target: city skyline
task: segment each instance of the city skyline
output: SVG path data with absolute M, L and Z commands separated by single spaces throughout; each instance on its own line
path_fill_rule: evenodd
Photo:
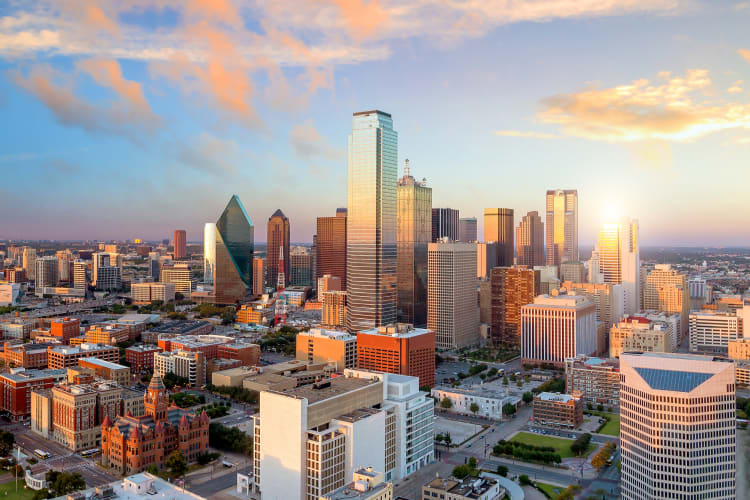
M 301 8 L 298 17 L 286 18 L 270 8 L 237 8 L 229 1 L 223 11 L 170 1 L 157 8 L 102 2 L 94 16 L 48 2 L 14 3 L 1 10 L 5 35 L 0 45 L 4 117 L 12 125 L 1 139 L 0 166 L 8 181 L 0 191 L 0 212 L 11 215 L 0 231 L 0 239 L 163 239 L 176 228 L 186 228 L 189 241 L 199 241 L 204 222 L 212 221 L 232 193 L 247 201 L 248 216 L 258 222 L 280 207 L 292 221 L 291 242 L 311 242 L 317 218 L 346 205 L 346 140 L 353 111 L 381 108 L 398 118 L 400 137 L 398 164 L 408 157 L 434 190 L 433 206 L 458 208 L 461 217 L 477 217 L 480 235 L 484 207 L 512 207 L 517 215 L 544 210 L 544 191 L 551 189 L 578 189 L 580 247 L 593 245 L 603 215 L 632 217 L 640 220 L 643 246 L 748 246 L 748 234 L 735 229 L 747 223 L 737 205 L 748 176 L 750 107 L 744 81 L 750 79 L 750 50 L 744 32 L 750 10 L 742 3 L 630 2 L 622 5 L 542 3 L 536 10 L 489 5 L 479 12 L 437 5 L 427 21 L 418 8 L 400 10 L 389 3 L 358 3 L 350 10 L 324 4 L 318 17 Z M 668 185 L 667 199 L 649 194 Z M 35 203 L 27 203 L 24 192 L 35 192 Z M 81 43 L 86 36 L 97 36 L 97 44 Z M 493 184 L 514 189 L 482 189 Z

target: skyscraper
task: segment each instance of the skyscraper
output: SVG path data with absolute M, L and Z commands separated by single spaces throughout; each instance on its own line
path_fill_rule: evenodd
M 521 312 L 522 306 L 532 303 L 535 297 L 540 294 L 541 280 L 541 271 L 526 268 L 510 267 L 496 267 L 490 271 L 491 317 L 490 321 L 492 343 L 515 347 L 519 345 L 521 332 Z
M 22 260 L 23 268 L 26 274 L 26 277 L 30 280 L 34 280 L 35 278 L 36 265 L 37 253 L 35 248 L 29 247 L 23 247 Z
M 688 287 L 687 276 L 679 273 L 676 269 L 672 269 L 669 264 L 658 265 L 648 274 L 644 286 L 644 295 L 643 299 L 644 309 L 676 313 L 680 313 L 680 337 L 687 333 L 690 310 L 690 300 Z
M 348 156 L 347 274 L 347 330 L 352 331 L 365 330 L 396 322 L 397 296 L 396 262 L 397 148 L 398 134 L 393 128 L 392 118 L 390 114 L 375 110 L 354 113 L 352 133 L 349 137 Z
M 316 270 L 318 277 L 326 275 L 336 276 L 342 280 L 342 290 L 346 290 L 347 237 L 347 208 L 338 208 L 335 217 L 317 217 L 317 236 L 316 240 L 317 246 L 317 266 Z
M 428 250 L 428 302 L 427 323 L 428 329 L 435 332 L 435 346 L 444 349 L 455 349 L 479 343 L 479 308 L 477 303 L 476 280 L 476 243 L 446 242 L 429 243 Z
M 289 220 L 279 208 L 268 220 L 267 229 L 267 252 L 266 256 L 267 276 L 267 284 L 271 287 L 276 287 L 278 279 L 279 267 L 281 249 L 283 249 L 283 255 L 284 269 L 280 271 L 284 273 L 285 281 L 285 285 L 288 284 L 291 276 L 290 267 L 290 225 Z
M 174 260 L 185 258 L 186 256 L 186 230 L 174 230 Z
M 577 190 L 548 190 L 546 194 L 546 219 L 547 265 L 559 267 L 562 262 L 573 261 L 578 261 L 579 254 L 578 249 L 578 197 Z
M 528 213 L 522 219 L 516 230 L 516 242 L 517 264 L 532 267 L 545 265 L 544 246 L 544 229 L 542 221 L 536 210 Z
M 288 281 L 294 286 L 312 286 L 311 261 L 311 254 L 309 249 L 305 247 L 297 246 L 292 249 L 290 255 L 290 262 L 291 275 Z
M 204 283 L 209 284 L 213 284 L 214 280 L 214 275 L 216 263 L 216 223 L 205 223 L 204 228 L 204 249 L 203 253 L 204 269 Z
M 252 285 L 252 264 L 254 248 L 254 229 L 251 221 L 237 195 L 233 195 L 216 223 L 216 264 L 214 276 L 214 284 L 215 300 L 217 304 L 233 304 L 245 297 L 247 291 Z
M 634 314 L 638 312 L 641 301 L 640 267 L 638 233 L 638 220 L 625 219 L 618 223 L 604 223 L 600 230 L 596 250 L 598 254 L 600 271 L 603 283 L 614 284 L 622 284 L 625 297 L 625 314 Z
M 88 285 L 87 274 L 87 268 L 88 266 L 86 261 L 79 259 L 72 262 L 72 284 L 73 288 L 86 290 Z
M 736 393 L 735 367 L 733 361 L 714 357 L 682 354 L 640 353 L 623 353 L 620 359 L 620 405 L 621 487 L 623 500 L 680 499 L 708 498 L 728 500 L 737 498 Z
M 472 217 L 468 218 L 459 218 L 459 241 L 464 242 L 474 242 L 478 241 L 477 236 L 477 221 L 476 217 Z
M 514 213 L 513 209 L 505 208 L 485 208 L 484 213 L 484 241 L 489 242 L 494 241 L 498 243 L 498 256 L 497 266 L 508 267 L 514 265 Z
M 434 242 L 446 237 L 449 241 L 457 241 L 459 238 L 459 212 L 457 209 L 445 208 L 432 208 L 432 219 L 431 223 L 432 229 L 431 241 Z
M 252 294 L 256 296 L 262 295 L 264 291 L 265 269 L 265 262 L 263 258 L 254 257 L 253 260 L 253 279 Z
M 114 290 L 121 288 L 121 277 L 122 255 L 115 253 L 100 252 L 92 254 L 92 283 L 97 289 L 104 290 Z
M 398 294 L 398 322 L 414 324 L 419 327 L 425 326 L 427 322 L 427 247 L 431 240 L 432 202 L 432 189 L 410 175 L 408 159 L 406 161 L 404 175 L 398 182 L 397 193 L 397 272 Z
M 56 256 L 45 256 L 37 258 L 35 264 L 36 268 L 35 279 L 35 287 L 37 295 L 41 293 L 45 287 L 55 287 L 58 285 L 59 277 L 58 260 Z

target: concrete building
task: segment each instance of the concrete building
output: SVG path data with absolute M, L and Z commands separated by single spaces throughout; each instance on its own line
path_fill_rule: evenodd
M 448 241 L 459 241 L 459 210 L 450 208 L 431 208 L 431 242 L 436 242 L 446 237 Z
M 170 373 L 188 379 L 189 387 L 202 387 L 206 382 L 206 376 L 205 371 L 206 359 L 203 352 L 193 352 L 178 350 L 173 352 L 167 351 L 154 354 L 154 374 L 163 377 Z
M 495 500 L 505 498 L 505 489 L 500 486 L 499 482 L 495 479 L 484 477 L 481 478 L 469 476 L 460 480 L 450 479 L 445 479 L 438 476 L 422 487 L 422 493 L 421 500 L 432 500 L 436 498 L 452 500 Z
M 435 335 L 435 345 L 441 349 L 455 349 L 479 343 L 479 312 L 477 303 L 475 270 L 476 262 L 476 245 L 472 243 L 448 242 L 442 241 L 428 244 L 427 326 Z
M 545 265 L 544 242 L 544 228 L 542 220 L 537 211 L 532 211 L 523 216 L 519 225 L 516 229 L 516 248 L 517 264 L 520 266 L 527 266 L 531 268 Z
M 750 329 L 750 304 L 733 311 L 704 310 L 692 312 L 689 316 L 689 336 L 691 352 L 700 352 L 726 354 L 728 350 L 729 342 L 743 338 L 744 332 Z
M 27 279 L 31 280 L 35 280 L 36 266 L 37 253 L 35 248 L 29 247 L 23 247 L 22 260 L 22 265 L 26 275 Z
M 619 360 L 613 359 L 592 358 L 585 356 L 565 359 L 566 394 L 579 393 L 584 404 L 601 405 L 615 408 L 619 407 L 619 395 L 620 379 Z
M 252 293 L 255 296 L 261 296 L 265 291 L 264 282 L 265 284 L 265 261 L 263 258 L 255 257 L 253 259 L 253 269 L 252 274 L 253 278 Z
M 484 208 L 484 242 L 496 242 L 498 247 L 496 266 L 505 267 L 509 267 L 514 265 L 514 213 L 513 209 L 507 208 Z
M 644 283 L 643 300 L 643 309 L 680 314 L 679 339 L 688 333 L 688 318 L 690 311 L 690 300 L 687 276 L 678 272 L 668 264 L 657 264 L 654 269 L 649 272 Z
M 560 281 L 562 282 L 585 283 L 587 276 L 586 268 L 583 262 L 575 261 L 570 261 L 568 262 L 562 262 L 559 267 L 560 273 Z
M 117 253 L 100 252 L 92 254 L 92 285 L 98 289 L 108 291 L 117 290 L 122 287 L 121 279 L 122 267 L 122 256 Z
M 543 392 L 534 396 L 533 403 L 533 414 L 532 418 L 535 423 L 540 425 L 572 429 L 578 428 L 583 422 L 583 403 L 580 398 L 569 394 L 559 394 L 547 392 Z
M 37 257 L 35 264 L 36 268 L 35 279 L 35 288 L 37 296 L 41 296 L 42 295 L 41 291 L 46 287 L 57 287 L 59 283 L 59 268 L 57 256 L 45 256 L 43 257 Z
M 533 303 L 521 307 L 521 355 L 523 363 L 538 364 L 551 364 L 562 367 L 567 358 L 595 353 L 597 349 L 595 306 L 584 297 L 561 295 L 554 296 L 542 295 L 535 298 Z
M 668 327 L 661 322 L 653 321 L 641 316 L 624 316 L 621 321 L 610 329 L 610 348 L 609 357 L 618 359 L 623 352 L 633 351 L 656 352 L 664 353 L 671 352 L 671 336 Z
M 621 490 L 623 500 L 644 500 L 670 498 L 711 498 L 728 500 L 737 498 L 735 372 L 734 362 L 711 357 L 680 354 L 629 353 L 621 355 L 620 425 L 621 465 Z
M 640 266 L 638 220 L 624 219 L 620 222 L 603 224 L 600 229 L 597 243 L 595 249 L 598 255 L 600 272 L 604 283 L 615 285 L 620 283 L 623 287 L 625 300 L 625 314 L 635 314 L 640 310 L 642 301 L 641 275 Z
M 283 272 L 285 279 L 284 285 L 288 285 L 291 276 L 290 241 L 290 222 L 281 209 L 277 209 L 268 220 L 267 227 L 267 249 L 266 253 L 267 281 L 267 286 L 271 288 L 276 288 L 277 286 L 279 272 Z M 283 260 L 283 269 L 279 269 L 279 262 Z
M 159 277 L 160 283 L 169 283 L 174 285 L 174 290 L 175 294 L 182 294 L 185 299 L 190 299 L 192 288 L 192 274 L 189 264 L 183 263 L 175 263 L 171 264 L 165 264 L 161 266 Z
M 121 386 L 127 386 L 131 385 L 130 377 L 131 372 L 129 367 L 108 361 L 103 360 L 96 358 L 90 357 L 77 360 L 80 367 L 91 369 L 96 376 L 106 380 L 112 381 Z
M 85 290 L 88 288 L 88 278 L 87 274 L 88 270 L 88 263 L 84 260 L 78 259 L 72 262 L 72 287 L 76 289 L 80 289 Z
M 316 247 L 316 271 L 318 276 L 332 275 L 341 279 L 341 290 L 346 290 L 347 237 L 347 208 L 338 208 L 335 217 L 317 217 Z M 322 292 L 319 287 L 318 293 Z
M 343 291 L 325 291 L 320 294 L 322 303 L 321 320 L 321 326 L 324 328 L 336 329 L 345 327 L 346 315 L 346 304 L 347 292 Z
M 410 325 L 398 324 L 357 332 L 357 365 L 359 369 L 371 371 L 391 373 L 419 377 L 420 387 L 435 385 L 435 333 L 428 329 L 412 329 Z
M 474 243 L 478 241 L 477 222 L 476 217 L 472 217 L 468 218 L 459 218 L 459 241 L 467 243 Z
M 511 347 L 516 347 L 520 344 L 521 336 L 521 306 L 532 303 L 535 297 L 540 294 L 540 279 L 541 275 L 539 271 L 518 267 L 495 267 L 490 273 L 491 314 L 490 318 L 491 338 L 493 344 Z
M 339 371 L 347 368 L 355 368 L 357 364 L 357 338 L 353 335 L 342 331 L 319 329 L 313 329 L 298 333 L 296 340 L 296 359 L 317 362 L 335 363 Z
M 216 268 L 216 224 L 212 222 L 204 223 L 203 258 L 203 282 L 208 285 L 213 285 L 214 281 L 214 276 Z
M 120 343 L 128 341 L 130 336 L 127 328 L 111 324 L 101 325 L 97 324 L 92 326 L 89 330 L 87 330 L 85 335 L 87 343 L 98 344 L 106 344 L 115 346 Z
M 597 321 L 604 323 L 607 329 L 617 323 L 624 313 L 625 302 L 624 295 L 624 291 L 622 285 L 618 285 L 590 283 L 585 283 L 565 281 L 561 284 L 561 288 L 565 289 L 569 293 L 587 297 L 591 302 L 595 304 Z
M 131 286 L 131 296 L 134 304 L 139 305 L 150 304 L 156 301 L 160 301 L 165 304 L 175 300 L 175 293 L 176 287 L 175 283 L 133 283 Z
M 439 385 L 431 388 L 431 396 L 436 399 L 438 405 L 445 399 L 450 400 L 451 406 L 446 410 L 449 412 L 464 415 L 475 415 L 497 420 L 501 420 L 503 416 L 502 408 L 507 404 L 511 404 L 515 407 L 520 403 L 520 398 L 510 395 L 508 390 L 495 390 L 484 388 L 477 389 L 454 387 Z M 471 411 L 472 404 L 477 404 L 478 408 L 476 413 Z
M 400 480 L 433 460 L 433 402 L 418 390 L 418 381 L 413 377 L 346 370 L 345 375 L 312 385 L 281 391 L 265 391 L 261 393 L 260 414 L 254 418 L 254 469 L 256 482 L 264 498 L 273 499 L 297 498 L 315 500 L 342 487 L 361 463 L 369 463 L 374 470 L 382 470 L 386 481 Z
M 15 306 L 19 304 L 19 300 L 21 296 L 21 285 L 18 283 L 4 281 L 0 281 L 0 306 Z
M 577 190 L 564 190 L 558 189 L 546 191 L 546 226 L 547 266 L 559 266 L 564 262 L 579 261 L 578 245 L 578 195 Z
M 354 471 L 352 482 L 343 486 L 332 492 L 321 496 L 319 500 L 392 500 L 393 496 L 393 483 L 383 481 L 383 473 L 375 471 L 372 467 L 367 467 Z
M 56 386 L 51 390 L 52 402 L 52 418 L 53 426 L 51 430 L 52 439 L 56 442 L 75 452 L 79 452 L 101 447 L 101 422 L 107 417 L 114 420 L 119 415 L 121 407 L 122 389 L 112 384 L 102 383 L 87 385 L 70 385 L 64 384 Z
M 477 279 L 487 279 L 490 275 L 491 270 L 495 267 L 498 259 L 498 246 L 496 242 L 476 243 L 477 251 Z
M 290 270 L 291 274 L 290 279 L 290 284 L 293 286 L 313 286 L 312 273 L 311 254 L 309 248 L 298 246 L 296 246 L 291 249 L 290 256 Z
M 266 301 L 257 301 L 246 304 L 242 304 L 238 310 L 235 321 L 238 323 L 247 324 L 254 324 L 263 325 L 268 324 L 273 317 L 274 313 L 274 302 L 270 300 Z

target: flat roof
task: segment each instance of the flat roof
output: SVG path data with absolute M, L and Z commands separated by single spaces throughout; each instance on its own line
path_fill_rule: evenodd
M 45 370 L 25 370 L 14 373 L 6 373 L 0 374 L 0 377 L 18 382 L 34 380 L 45 378 L 53 378 L 62 376 L 64 377 L 67 373 L 65 369 L 49 369 Z
M 114 495 L 111 499 L 128 500 L 205 500 L 204 498 L 185 489 L 171 484 L 160 478 L 144 472 L 111 483 L 99 486 L 99 491 L 103 488 L 111 487 L 113 491 Z M 142 487 L 151 482 L 153 491 L 139 494 L 132 490 L 132 485 L 128 488 L 124 483 L 129 482 Z M 75 492 L 75 494 L 83 494 L 82 498 L 92 498 L 97 488 L 90 488 L 82 491 Z M 56 497 L 55 500 L 66 500 L 68 496 L 64 496 Z
M 349 377 L 336 377 L 325 381 L 330 383 L 325 387 L 315 388 L 315 384 L 306 385 L 282 391 L 272 391 L 288 396 L 308 399 L 308 404 L 313 404 L 350 392 L 357 390 L 375 383 L 381 383 L 381 382 L 368 379 Z
M 126 369 L 129 367 L 115 363 L 97 358 L 93 357 L 85 358 L 79 360 L 79 366 L 82 361 L 89 363 L 94 364 L 111 369 Z
M 570 394 L 560 394 L 547 392 L 543 392 L 539 394 L 538 393 L 537 398 L 544 401 L 559 402 L 566 403 L 574 399 Z
M 408 338 L 431 333 L 433 331 L 425 328 L 410 328 L 399 331 L 399 328 L 395 326 L 377 327 L 371 329 L 358 331 L 358 334 L 373 335 L 377 335 L 386 337 L 403 338 Z

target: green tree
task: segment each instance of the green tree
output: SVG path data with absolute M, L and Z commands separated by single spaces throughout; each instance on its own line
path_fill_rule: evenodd
M 472 469 L 476 469 L 478 465 L 477 459 L 474 457 L 470 457 L 468 463 L 469 467 Z
M 507 403 L 502 407 L 502 411 L 505 416 L 509 416 L 515 414 L 516 410 L 515 406 L 509 403 Z
M 530 392 L 524 392 L 522 396 L 523 401 L 527 404 L 533 401 L 533 394 Z
M 169 469 L 171 473 L 174 477 L 178 477 L 182 476 L 186 472 L 188 468 L 187 463 L 181 451 L 179 450 L 175 450 L 168 456 L 165 462 L 165 466 Z
M 474 402 L 472 402 L 470 406 L 470 411 L 474 414 L 476 414 L 479 410 L 480 409 L 478 404 Z
M 509 471 L 508 467 L 503 465 L 498 465 L 497 468 L 497 474 L 498 474 L 506 478 Z
M 453 477 L 460 480 L 470 475 L 470 467 L 465 464 L 461 465 L 455 466 L 452 472 Z
M 527 474 L 523 474 L 519 476 L 519 481 L 521 485 L 530 485 L 532 484 L 530 479 Z
M 8 456 L 12 451 L 14 442 L 15 442 L 14 434 L 0 429 L 0 455 L 4 456 Z
M 507 377 L 508 376 L 505 376 L 502 381 L 503 385 L 509 385 L 509 381 Z
M 450 446 L 452 442 L 452 438 L 450 432 L 446 432 L 445 437 L 444 435 L 444 440 L 447 446 Z
M 448 397 L 444 397 L 440 404 L 441 407 L 445 409 L 450 409 L 453 405 L 451 401 Z
M 156 465 L 152 464 L 146 468 L 146 471 L 154 475 L 157 475 L 159 471 L 158 467 Z
M 52 498 L 66 495 L 75 491 L 86 489 L 85 481 L 79 472 L 69 473 L 52 470 L 47 472 L 45 478 L 47 482 L 47 488 Z

